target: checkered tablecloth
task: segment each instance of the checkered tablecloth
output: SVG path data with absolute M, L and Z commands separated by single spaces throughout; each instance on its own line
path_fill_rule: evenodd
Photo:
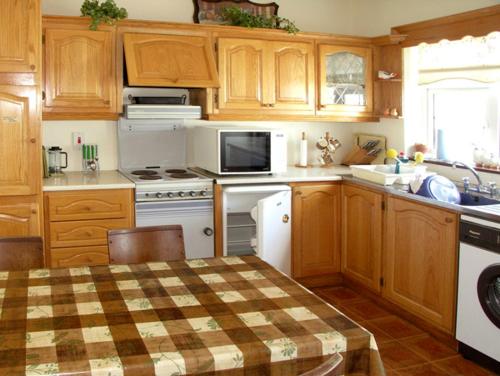
M 210 259 L 140 264 L 34 270 L 21 272 L 0 272 L 0 375 L 172 375 L 195 374 L 218 375 L 296 375 L 319 365 L 337 351 L 344 356 L 344 374 L 384 375 L 383 369 L 373 336 L 313 294 L 256 257 L 228 257 Z

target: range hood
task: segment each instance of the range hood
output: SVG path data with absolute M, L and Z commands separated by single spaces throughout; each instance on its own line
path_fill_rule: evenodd
M 177 105 L 172 105 L 166 104 L 162 105 L 158 104 L 153 105 L 135 104 L 125 105 L 125 117 L 128 119 L 201 119 L 201 106 Z
M 202 110 L 200 106 L 195 106 L 189 105 L 189 91 L 185 89 L 171 89 L 149 88 L 133 88 L 125 87 L 123 92 L 124 114 L 126 119 L 201 119 Z

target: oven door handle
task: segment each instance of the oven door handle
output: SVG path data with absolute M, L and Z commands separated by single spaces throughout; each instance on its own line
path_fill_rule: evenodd
M 213 209 L 213 200 L 209 199 L 205 200 L 192 200 L 170 201 L 137 202 L 135 205 L 136 212 L 163 212 L 168 211 L 183 212 L 204 211 Z

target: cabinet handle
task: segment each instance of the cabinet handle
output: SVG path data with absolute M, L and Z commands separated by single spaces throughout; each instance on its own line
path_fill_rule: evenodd
M 45 101 L 46 97 L 46 92 L 44 91 L 42 91 L 42 100 Z
M 260 105 L 263 107 L 269 107 L 269 104 L 263 103 Z
M 268 106 L 274 108 L 275 106 L 274 102 L 273 104 L 268 104 Z
M 30 141 L 30 142 L 34 144 L 35 142 L 36 144 L 36 139 L 35 138 L 31 138 Z
M 300 196 L 301 195 L 303 194 L 302 191 L 296 191 L 296 193 L 295 194 Z
M 322 104 L 318 107 L 325 109 L 323 108 L 327 108 L 327 106 L 323 104 Z
M 453 223 L 453 219 L 449 217 L 447 217 L 446 219 L 445 217 L 445 222 L 448 223 Z
M 33 72 L 34 71 L 36 70 L 36 66 L 32 64 L 31 66 L 30 64 L 30 68 Z

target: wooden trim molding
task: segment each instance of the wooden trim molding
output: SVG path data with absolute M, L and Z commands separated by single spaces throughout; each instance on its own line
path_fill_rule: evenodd
M 407 47 L 417 45 L 424 42 L 429 43 L 434 43 L 443 39 L 454 40 L 460 39 L 469 35 L 474 37 L 483 36 L 495 31 L 500 31 L 500 4 L 492 6 L 457 14 L 420 22 L 394 27 L 390 30 L 392 34 L 401 34 L 406 35 L 406 39 L 400 43 L 402 46 Z

